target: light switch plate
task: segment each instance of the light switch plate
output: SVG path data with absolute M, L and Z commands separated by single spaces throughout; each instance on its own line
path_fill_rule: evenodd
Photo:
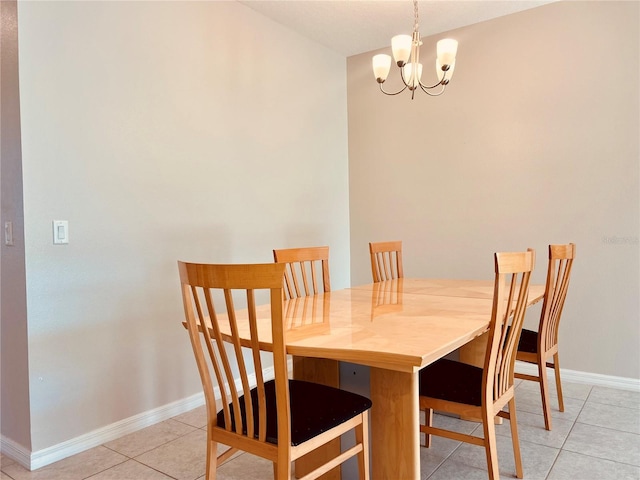
M 69 234 L 68 221 L 64 220 L 53 220 L 53 244 L 69 244 Z
M 12 222 L 10 221 L 6 221 L 4 225 L 5 241 L 5 245 L 9 246 L 13 246 L 14 245 L 13 234 L 13 229 Z

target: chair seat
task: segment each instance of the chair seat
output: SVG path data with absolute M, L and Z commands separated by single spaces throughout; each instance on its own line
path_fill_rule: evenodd
M 368 398 L 343 390 L 319 384 L 297 380 L 289 380 L 291 416 L 291 442 L 294 447 L 305 442 L 334 427 L 339 425 L 369 409 L 373 403 Z M 265 391 L 267 411 L 266 441 L 277 445 L 277 417 L 275 383 L 272 379 L 265 383 Z M 254 430 L 256 439 L 258 436 L 258 412 L 257 389 L 253 388 L 251 392 L 255 423 Z M 246 435 L 246 413 L 243 395 L 240 399 L 240 406 L 243 423 L 243 431 Z M 221 428 L 225 428 L 223 411 L 217 413 L 217 425 Z M 232 429 L 235 429 L 234 409 L 230 404 L 232 423 Z
M 441 359 L 419 371 L 419 396 L 428 397 L 476 406 L 481 406 L 481 397 L 483 369 L 475 366 L 447 359 Z
M 523 328 L 518 346 L 518 351 L 535 354 L 538 352 L 538 332 L 524 329 Z

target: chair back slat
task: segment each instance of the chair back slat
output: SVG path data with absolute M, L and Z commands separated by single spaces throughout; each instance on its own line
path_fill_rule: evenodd
M 549 259 L 545 292 L 539 328 L 539 351 L 545 352 L 557 345 L 558 337 L 559 324 L 565 302 L 569 284 L 573 262 L 575 255 L 575 244 L 568 244 L 566 245 L 549 245 Z
M 209 424 L 217 425 L 218 410 L 223 413 L 225 430 L 241 436 L 266 442 L 267 411 L 263 365 L 260 349 L 259 329 L 256 310 L 256 290 L 270 290 L 274 367 L 285 375 L 280 379 L 286 379 L 286 357 L 283 338 L 279 340 L 273 335 L 284 336 L 282 309 L 284 265 L 273 264 L 253 265 L 208 265 L 179 262 L 179 268 L 187 327 L 204 389 Z M 288 400 L 282 404 L 278 403 L 278 421 L 289 422 L 288 381 L 276 379 L 276 396 Z M 248 320 L 249 338 L 248 344 L 241 342 L 240 323 L 245 324 Z M 286 443 L 290 435 L 290 430 L 283 430 L 282 434 Z M 214 392 L 217 386 L 221 405 L 217 405 Z M 225 313 L 215 308 L 215 304 L 224 305 Z M 256 388 L 255 398 L 251 394 L 251 388 Z
M 370 242 L 369 244 L 373 283 L 382 281 L 403 278 L 402 241 L 387 241 L 385 242 Z
M 330 291 L 329 261 L 329 247 L 325 246 L 321 247 L 309 247 L 273 250 L 275 263 L 282 263 L 286 264 L 284 280 L 285 286 L 284 293 L 286 298 L 290 299 L 304 296 L 315 295 L 324 292 Z M 322 289 L 319 288 L 320 283 L 317 278 L 321 275 L 322 281 Z
M 510 390 L 513 385 L 516 352 L 522 328 L 528 297 L 530 275 L 533 269 L 535 256 L 533 251 L 512 253 L 499 253 L 495 254 L 496 272 L 492 313 L 484 369 L 483 393 L 486 402 L 493 403 Z

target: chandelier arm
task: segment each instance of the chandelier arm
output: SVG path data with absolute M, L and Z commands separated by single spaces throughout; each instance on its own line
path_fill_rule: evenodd
M 439 84 L 437 84 L 432 87 L 427 87 L 423 86 L 420 82 L 420 86 L 424 93 L 428 95 L 433 97 L 442 95 L 444 92 L 446 88 L 446 84 L 442 84 L 442 88 L 439 92 L 435 93 L 432 93 L 428 90 L 425 88 L 432 88 L 437 86 Z
M 406 89 L 408 85 L 404 84 L 406 85 L 400 90 L 394 93 L 395 92 L 388 92 L 383 89 L 383 84 L 381 83 L 379 84 L 381 92 L 387 95 L 394 96 L 392 95 L 397 95 L 401 93 Z
M 407 88 L 409 85 L 404 76 L 404 64 L 403 67 L 400 67 L 400 73 L 401 79 L 405 86 L 404 88 Z
M 441 85 L 445 86 L 447 85 L 443 83 L 445 79 L 444 78 L 437 83 L 433 85 L 430 86 L 424 85 L 420 80 L 419 84 L 423 91 L 425 91 L 425 89 L 432 89 L 437 87 Z

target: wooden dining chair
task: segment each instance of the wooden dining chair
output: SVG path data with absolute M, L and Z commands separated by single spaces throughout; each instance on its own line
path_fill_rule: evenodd
M 217 467 L 240 449 L 273 462 L 275 480 L 291 480 L 291 462 L 350 431 L 355 430 L 355 445 L 327 461 L 303 478 L 314 479 L 356 456 L 361 480 L 369 479 L 369 410 L 372 404 L 368 398 L 339 389 L 309 382 L 288 379 L 283 314 L 283 284 L 284 264 L 236 265 L 210 265 L 178 262 L 186 324 L 205 395 L 207 415 L 207 441 L 206 480 L 215 480 Z M 266 324 L 256 312 L 256 298 L 264 294 L 263 290 L 269 292 L 270 316 Z M 275 379 L 267 380 L 264 375 L 264 344 L 271 347 Z M 232 447 L 221 454 L 217 454 L 218 443 Z
M 489 479 L 500 479 L 499 473 L 494 420 L 496 416 L 509 419 L 515 460 L 516 476 L 523 479 L 523 473 L 518 434 L 514 390 L 514 370 L 516 351 L 527 304 L 530 275 L 534 265 L 534 253 L 530 251 L 517 253 L 496 253 L 493 306 L 488 334 L 488 341 L 483 368 L 447 359 L 439 360 L 421 370 L 419 376 L 419 408 L 425 411 L 425 424 L 420 426 L 420 431 L 425 433 L 425 446 L 430 447 L 432 434 L 485 447 Z M 433 409 L 468 417 L 481 419 L 483 426 L 483 438 L 432 427 Z M 502 410 L 505 405 L 509 407 L 507 412 Z
M 402 245 L 402 241 L 387 241 L 385 242 L 370 242 L 369 245 L 373 282 L 377 282 L 399 278 L 403 278 Z
M 274 262 L 286 264 L 285 275 L 285 298 L 293 298 L 321 293 L 330 291 L 329 258 L 329 246 L 323 246 L 321 247 L 310 247 L 283 249 L 273 249 Z M 318 280 L 318 269 L 321 271 L 322 291 L 319 286 L 321 284 Z
M 538 365 L 538 375 L 532 375 L 520 373 L 515 374 L 516 378 L 538 382 L 540 386 L 543 411 L 546 429 L 551 431 L 552 423 L 549 390 L 546 368 L 549 367 L 554 369 L 559 409 L 563 413 L 564 407 L 560 374 L 558 348 L 558 337 L 559 325 L 567 293 L 575 252 L 575 244 L 570 243 L 565 245 L 549 245 L 549 256 L 544 298 L 539 324 L 538 331 L 523 329 L 521 334 L 516 360 Z M 553 362 L 548 361 L 553 357 Z

